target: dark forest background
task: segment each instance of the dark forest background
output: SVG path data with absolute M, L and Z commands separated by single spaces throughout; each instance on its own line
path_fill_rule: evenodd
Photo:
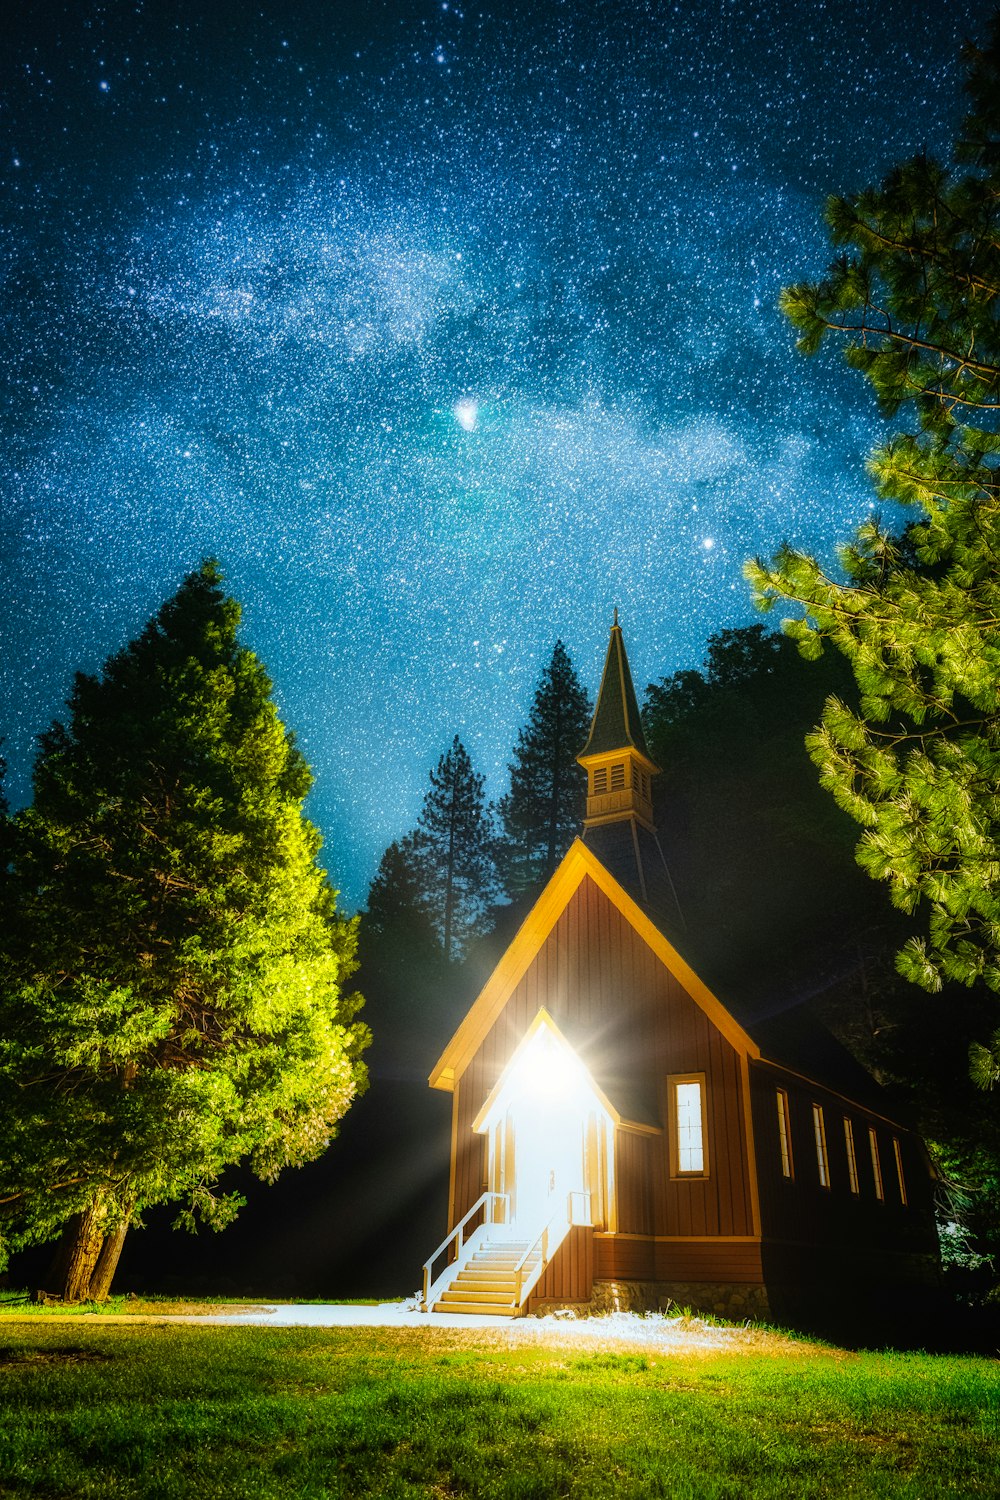
M 1000 1251 L 1000 1139 L 994 1099 L 969 1080 L 969 1045 L 995 1030 L 996 998 L 984 990 L 953 987 L 931 996 L 898 977 L 893 957 L 915 926 L 854 863 L 858 828 L 821 787 L 803 744 L 830 693 L 850 703 L 855 691 L 849 665 L 833 651 L 807 663 L 788 638 L 757 625 L 711 637 L 702 670 L 678 672 L 647 687 L 643 721 L 651 753 L 663 770 L 655 785 L 658 830 L 686 923 L 684 954 L 723 1000 L 735 996 L 767 1015 L 806 1006 L 870 1069 L 926 1136 L 941 1177 L 940 1212 L 947 1278 L 962 1301 L 988 1300 L 995 1280 L 990 1257 Z M 369 1089 L 348 1111 L 335 1141 L 320 1160 L 266 1187 L 248 1175 L 231 1175 L 248 1200 L 235 1224 L 220 1234 L 172 1232 L 172 1209 L 153 1210 L 126 1243 L 114 1290 L 334 1298 L 405 1295 L 418 1288 L 422 1263 L 446 1232 L 451 1097 L 426 1085 L 434 1062 L 550 872 L 582 825 L 584 779 L 573 758 L 584 742 L 591 705 L 561 641 L 542 675 L 511 758 L 508 793 L 492 808 L 484 802 L 483 782 L 457 738 L 433 770 L 418 825 L 386 850 L 362 918 L 358 983 L 372 1034 Z M 49 1253 L 45 1248 L 14 1258 L 11 1285 L 38 1284 Z

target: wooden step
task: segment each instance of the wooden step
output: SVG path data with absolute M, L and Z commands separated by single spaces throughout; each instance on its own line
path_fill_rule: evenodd
M 460 1274 L 485 1275 L 496 1275 L 512 1277 L 515 1269 L 515 1265 L 498 1264 L 487 1262 L 469 1262 L 462 1269 Z
M 515 1317 L 515 1310 L 510 1304 L 502 1305 L 469 1303 L 453 1304 L 442 1299 L 434 1304 L 433 1311 L 439 1313 L 498 1317 Z
M 491 1289 L 510 1292 L 512 1295 L 515 1285 L 514 1278 L 501 1276 L 467 1277 L 463 1273 L 449 1284 L 456 1288 L 460 1287 L 471 1291 Z
M 474 1253 L 433 1304 L 433 1311 L 461 1315 L 516 1317 L 521 1310 L 515 1306 L 516 1269 L 531 1246 L 529 1241 L 504 1240 L 479 1245 Z M 522 1271 L 526 1276 L 537 1266 L 540 1256 L 540 1248 L 523 1264 Z
M 442 1294 L 443 1298 L 458 1303 L 473 1302 L 496 1305 L 511 1305 L 513 1301 L 513 1294 L 512 1289 L 502 1289 L 497 1291 L 475 1290 L 466 1290 L 456 1284 L 449 1288 Z

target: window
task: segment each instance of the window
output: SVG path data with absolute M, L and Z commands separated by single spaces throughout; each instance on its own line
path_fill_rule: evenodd
M 884 1191 L 876 1132 L 872 1126 L 868 1131 L 875 1192 L 877 1199 L 884 1201 Z
M 608 768 L 606 766 L 595 768 L 593 774 L 593 790 L 595 795 L 601 794 L 606 792 L 608 788 Z
M 854 1138 L 853 1125 L 851 1120 L 845 1116 L 844 1125 L 845 1141 L 850 1189 L 853 1194 L 859 1194 L 859 1182 Z
M 814 1103 L 812 1107 L 812 1111 L 819 1180 L 821 1187 L 828 1188 L 830 1184 L 825 1127 L 822 1107 Z
M 893 1137 L 893 1149 L 898 1183 L 901 1202 L 903 1206 L 907 1206 L 907 1199 L 900 1144 L 898 1138 Z
M 788 1095 L 785 1090 L 780 1088 L 776 1090 L 781 1167 L 783 1177 L 789 1179 L 793 1178 L 793 1165 L 791 1148 L 790 1120 Z
M 672 1076 L 669 1080 L 671 1126 L 671 1173 L 674 1177 L 707 1175 L 707 1160 L 705 1118 L 705 1086 L 703 1074 Z
M 622 790 L 625 786 L 625 767 L 624 763 L 619 763 L 611 765 L 611 790 Z

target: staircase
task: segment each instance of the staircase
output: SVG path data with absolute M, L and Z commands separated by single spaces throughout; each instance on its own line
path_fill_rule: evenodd
M 483 1242 L 454 1278 L 442 1291 L 433 1305 L 433 1312 L 515 1317 L 521 1312 L 516 1300 L 515 1269 L 529 1247 L 529 1240 L 504 1240 L 493 1242 Z M 541 1253 L 540 1246 L 524 1265 L 522 1274 L 525 1282 L 535 1268 Z

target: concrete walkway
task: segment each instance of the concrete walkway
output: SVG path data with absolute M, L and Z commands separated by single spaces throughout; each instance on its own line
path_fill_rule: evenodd
M 372 1306 L 341 1304 L 274 1304 L 239 1313 L 211 1315 L 181 1315 L 170 1320 L 196 1323 L 296 1327 L 344 1327 L 487 1328 L 510 1327 L 513 1319 L 501 1317 L 423 1313 L 416 1310 L 408 1303 L 385 1303 Z
M 0 1317 L 6 1327 L 57 1323 L 92 1329 L 106 1325 L 144 1324 L 162 1327 L 178 1324 L 233 1326 L 334 1328 L 338 1327 L 402 1329 L 505 1330 L 513 1343 L 552 1343 L 630 1348 L 641 1347 L 650 1352 L 729 1349 L 735 1351 L 754 1346 L 762 1337 L 772 1349 L 776 1342 L 793 1349 L 798 1342 L 783 1335 L 756 1333 L 747 1327 L 717 1327 L 702 1324 L 698 1319 L 619 1312 L 579 1318 L 551 1315 L 518 1319 L 469 1315 L 423 1314 L 415 1310 L 413 1303 L 386 1303 L 369 1306 L 337 1304 L 294 1305 L 275 1302 L 228 1313 L 210 1314 L 42 1314 L 18 1313 Z
M 0 1318 L 2 1322 L 22 1324 L 26 1322 L 50 1324 L 54 1322 L 95 1325 L 154 1323 L 284 1327 L 334 1327 L 439 1328 L 466 1329 L 511 1327 L 514 1319 L 501 1317 L 421 1313 L 407 1303 L 385 1303 L 372 1306 L 337 1304 L 288 1304 L 274 1303 L 230 1313 L 206 1314 L 170 1314 L 39 1313 L 36 1318 L 27 1312 Z

